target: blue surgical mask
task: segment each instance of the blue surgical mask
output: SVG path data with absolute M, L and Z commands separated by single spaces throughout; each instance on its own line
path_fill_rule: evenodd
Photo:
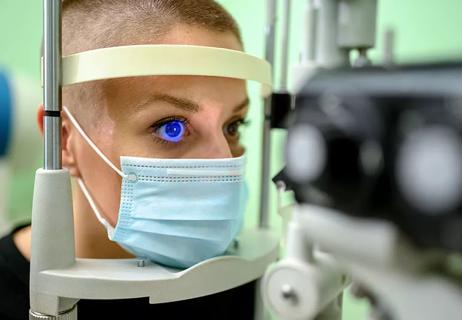
M 82 180 L 77 181 L 99 221 L 107 228 L 109 238 L 140 258 L 148 259 L 158 263 L 177 268 L 187 268 L 200 262 L 223 254 L 238 234 L 243 224 L 245 208 L 248 196 L 244 177 L 245 157 L 222 159 L 159 159 L 132 157 L 121 157 L 121 170 L 116 167 L 94 144 L 66 108 L 64 108 L 71 122 L 87 142 L 104 161 L 122 177 L 121 199 L 117 225 L 113 228 L 103 216 Z

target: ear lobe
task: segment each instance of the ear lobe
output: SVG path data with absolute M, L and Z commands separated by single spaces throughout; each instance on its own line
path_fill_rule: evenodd
M 45 112 L 44 109 L 43 104 L 40 104 L 37 111 L 37 121 L 38 127 L 40 131 L 40 132 L 43 136 L 44 131 L 43 128 L 43 121 Z
M 70 123 L 63 114 L 62 124 L 62 128 L 61 132 L 62 136 L 62 160 L 63 166 L 69 170 L 70 175 L 76 177 L 80 176 L 80 173 L 78 169 L 77 162 L 75 157 L 74 150 L 72 147 L 72 127 Z

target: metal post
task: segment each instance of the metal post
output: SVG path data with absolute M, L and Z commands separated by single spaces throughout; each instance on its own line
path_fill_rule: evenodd
M 43 71 L 43 94 L 45 115 L 44 120 L 44 170 L 58 170 L 62 168 L 61 155 L 61 79 L 61 0 L 43 0 L 43 14 L 44 28 L 43 26 L 44 40 Z
M 285 0 L 283 10 L 283 27 L 281 33 L 282 38 L 281 57 L 281 66 L 280 81 L 279 92 L 287 92 L 288 88 L 288 75 L 289 59 L 290 37 L 291 12 L 291 0 Z
M 317 10 L 314 1 L 316 0 L 308 0 L 305 16 L 305 20 L 306 38 L 305 45 L 302 52 L 301 63 L 315 61 L 316 57 L 316 44 L 317 22 Z
M 61 29 L 61 12 L 62 4 L 61 0 L 43 0 L 43 31 L 44 35 L 43 70 L 44 132 L 44 169 L 39 169 L 36 174 L 32 215 L 32 235 L 30 279 L 30 303 L 29 320 L 77 320 L 77 314 L 76 299 L 67 298 L 50 295 L 43 288 L 47 280 L 43 278 L 43 271 L 53 269 L 63 269 L 69 267 L 75 263 L 75 248 L 70 179 L 68 170 L 62 170 L 61 153 Z
M 270 175 L 271 138 L 271 97 L 267 97 L 264 102 L 264 118 L 262 142 L 262 167 L 261 171 L 260 200 L 259 225 L 260 228 L 269 228 L 269 197 Z M 266 37 L 265 59 L 272 65 L 274 65 L 275 32 L 276 22 L 277 0 L 267 0 L 267 14 Z

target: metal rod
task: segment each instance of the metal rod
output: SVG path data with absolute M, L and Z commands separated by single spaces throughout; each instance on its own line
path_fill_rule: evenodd
M 58 170 L 62 168 L 61 155 L 61 118 L 60 114 L 61 108 L 61 10 L 61 0 L 43 0 L 43 17 L 44 25 L 43 29 L 44 43 L 43 66 L 43 98 L 45 114 L 44 119 L 44 169 L 49 170 Z
M 318 9 L 315 2 L 317 0 L 308 0 L 305 16 L 306 41 L 304 43 L 304 47 L 302 48 L 302 52 L 301 63 L 306 62 L 315 61 L 316 57 L 316 44 L 317 22 L 317 11 Z
M 394 55 L 395 35 L 394 30 L 389 28 L 385 31 L 384 38 L 383 61 L 383 65 L 389 68 L 393 67 L 395 58 L 394 59 Z
M 287 92 L 288 88 L 288 74 L 289 58 L 290 36 L 291 12 L 291 0 L 285 0 L 283 8 L 283 21 L 281 35 L 282 39 L 281 56 L 281 64 L 280 83 L 279 92 Z
M 271 145 L 271 97 L 267 97 L 264 102 L 264 119 L 262 139 L 262 163 L 261 174 L 260 197 L 259 228 L 269 228 L 269 205 L 270 167 Z M 267 0 L 267 23 L 265 31 L 266 35 L 265 59 L 272 65 L 274 65 L 275 36 L 277 3 L 277 0 Z
M 269 228 L 269 196 L 270 189 L 269 187 L 271 182 L 270 179 L 270 167 L 271 145 L 271 124 L 270 120 L 271 114 L 271 97 L 268 97 L 265 101 L 264 109 L 265 117 L 263 128 L 262 151 L 261 185 L 260 204 L 259 227 L 262 228 Z
M 277 0 L 267 0 L 267 23 L 265 33 L 266 38 L 265 51 L 265 59 L 272 64 L 273 64 L 275 60 L 274 55 L 275 49 L 276 31 L 277 9 Z

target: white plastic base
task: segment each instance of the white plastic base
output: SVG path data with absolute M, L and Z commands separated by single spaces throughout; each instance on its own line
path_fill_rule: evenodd
M 42 274 L 45 270 L 70 267 L 75 263 L 75 249 L 71 186 L 68 170 L 47 170 L 39 169 L 36 173 L 32 214 L 31 264 L 30 273 L 30 297 L 31 311 L 38 314 L 57 315 L 70 309 L 75 305 L 76 301 L 51 294 L 46 290 L 47 280 L 43 278 Z
M 229 251 L 229 255 L 210 259 L 185 270 L 170 269 L 150 262 L 133 259 L 115 260 L 75 259 L 74 248 L 74 231 L 72 215 L 72 204 L 69 175 L 66 170 L 48 171 L 39 169 L 36 176 L 33 211 L 32 232 L 31 287 L 31 311 L 38 314 L 57 315 L 72 308 L 79 299 L 123 299 L 149 297 L 150 303 L 164 303 L 194 298 L 216 293 L 230 289 L 260 278 L 268 266 L 277 259 L 279 251 L 279 237 L 270 230 L 258 229 L 246 230 L 240 235 L 238 244 Z
M 136 259 L 111 260 L 79 259 L 70 267 L 63 269 L 45 270 L 39 275 L 43 280 L 43 285 L 41 289 L 51 295 L 81 299 L 121 299 L 145 297 L 150 297 L 150 303 L 162 303 L 189 299 L 216 293 L 236 287 L 261 277 L 268 265 L 277 259 L 278 251 L 278 238 L 270 231 L 255 229 L 244 231 L 239 240 L 239 246 L 231 255 L 218 257 L 205 261 L 186 270 L 177 270 L 146 262 L 145 267 L 139 267 Z

